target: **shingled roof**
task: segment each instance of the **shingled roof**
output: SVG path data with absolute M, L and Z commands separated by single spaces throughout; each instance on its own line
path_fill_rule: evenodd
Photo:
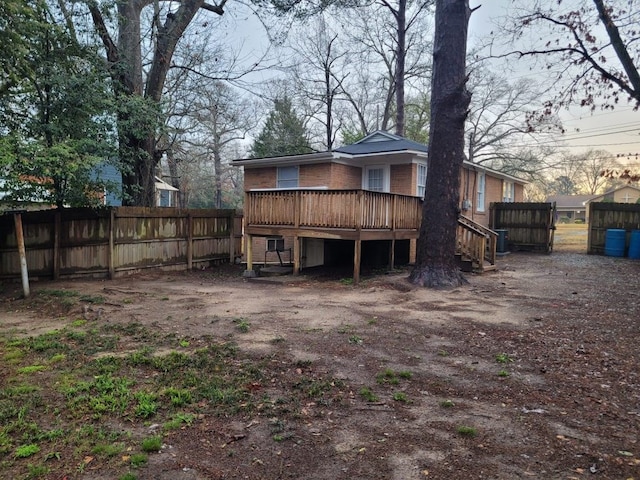
M 334 149 L 335 152 L 345 153 L 352 155 L 362 155 L 392 152 L 409 151 L 427 153 L 428 149 L 427 145 L 422 144 L 384 131 L 377 131 L 368 135 L 354 144 L 347 145 Z

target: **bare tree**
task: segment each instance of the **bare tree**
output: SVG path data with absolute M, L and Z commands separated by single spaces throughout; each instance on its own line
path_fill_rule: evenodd
M 617 2 L 600 0 L 582 1 L 548 2 L 538 0 L 534 2 L 527 1 L 518 6 L 517 14 L 510 18 L 511 40 L 524 42 L 526 46 L 520 49 L 513 49 L 505 55 L 516 55 L 520 57 L 533 57 L 543 61 L 547 70 L 554 77 L 556 88 L 561 87 L 554 101 L 550 101 L 543 113 L 554 106 L 575 104 L 594 109 L 599 104 L 604 108 L 612 109 L 626 96 L 637 108 L 640 104 L 640 75 L 637 68 L 638 58 L 634 46 L 640 38 L 640 32 L 637 27 L 640 22 L 640 12 L 632 2 Z
M 347 54 L 339 43 L 339 35 L 331 29 L 323 14 L 319 14 L 310 25 L 306 24 L 298 32 L 292 43 L 293 58 L 295 62 L 291 67 L 297 100 L 306 107 L 306 115 L 311 118 L 320 125 L 322 131 L 320 143 L 328 150 L 332 150 L 338 132 L 342 126 L 342 120 L 339 114 L 342 110 L 337 104 L 342 94 L 342 82 L 350 74 L 345 65 Z
M 611 170 L 620 168 L 621 164 L 617 161 L 613 155 L 606 151 L 602 150 L 595 150 L 591 149 L 581 155 L 582 159 L 582 163 L 580 175 L 580 182 L 582 189 L 585 193 L 594 195 L 599 193 L 611 182 L 602 174 L 606 170 Z
M 448 287 L 457 286 L 466 282 L 455 262 L 455 239 L 459 210 L 460 172 L 464 159 L 464 128 L 471 96 L 466 87 L 466 48 L 468 24 L 471 11 L 467 0 L 437 0 L 433 63 L 434 73 L 432 80 L 431 119 L 428 160 L 429 168 L 420 234 L 418 241 L 416 264 L 408 279 L 413 283 L 428 287 Z
M 427 12 L 434 2 L 430 0 L 417 1 L 407 0 L 399 0 L 395 2 L 383 0 L 368 7 L 347 11 L 348 18 L 342 20 L 350 32 L 350 39 L 354 49 L 352 72 L 356 73 L 343 83 L 346 97 L 356 111 L 359 122 L 358 128 L 365 134 L 374 129 L 389 130 L 392 126 L 398 134 L 405 135 L 405 92 L 414 80 L 421 82 L 431 73 L 430 57 L 431 43 L 428 37 L 430 16 Z

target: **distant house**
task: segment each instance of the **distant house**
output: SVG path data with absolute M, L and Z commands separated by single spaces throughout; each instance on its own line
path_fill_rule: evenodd
M 627 203 L 637 203 L 640 198 L 640 188 L 630 185 L 626 185 L 610 190 L 601 195 L 594 196 L 587 202 L 604 202 Z
M 348 258 L 359 260 L 360 242 L 364 241 L 362 258 L 386 258 L 385 248 L 376 248 L 390 240 L 393 246 L 390 255 L 407 262 L 414 257 L 420 219 L 421 203 L 424 197 L 428 172 L 427 159 L 427 146 L 384 131 L 377 131 L 355 143 L 324 152 L 276 157 L 234 160 L 232 164 L 244 168 L 245 206 L 245 232 L 249 240 L 247 246 L 248 262 L 265 263 L 279 259 L 274 254 L 284 250 L 290 259 L 299 255 L 298 267 L 305 267 L 343 261 Z M 489 207 L 492 202 L 522 202 L 525 181 L 465 160 L 461 170 L 460 212 L 483 228 L 489 225 Z M 352 245 L 343 250 L 341 244 Z
M 587 222 L 588 218 L 588 208 L 587 203 L 596 196 L 594 195 L 554 195 L 547 197 L 546 202 L 549 203 L 555 203 L 558 220 L 559 222 L 572 223 L 576 221 L 582 221 Z

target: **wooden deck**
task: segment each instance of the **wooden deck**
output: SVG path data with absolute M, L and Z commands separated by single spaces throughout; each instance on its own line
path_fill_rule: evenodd
M 362 241 L 387 240 L 391 241 L 389 264 L 392 269 L 394 264 L 393 252 L 395 240 L 414 240 L 418 238 L 422 216 L 422 200 L 418 197 L 361 190 L 335 190 L 301 189 L 297 190 L 270 190 L 246 192 L 244 208 L 247 268 L 252 271 L 252 237 L 257 236 L 293 236 L 293 273 L 298 273 L 300 269 L 300 238 L 338 239 L 354 241 L 354 281 L 359 280 Z M 496 233 L 465 217 L 461 217 L 458 228 L 456 249 L 463 257 L 472 261 L 474 270 L 482 271 L 495 264 Z

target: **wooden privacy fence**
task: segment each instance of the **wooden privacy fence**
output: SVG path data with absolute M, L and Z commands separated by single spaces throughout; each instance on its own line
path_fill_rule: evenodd
M 600 202 L 589 203 L 588 249 L 586 253 L 593 254 L 604 254 L 607 229 L 625 229 L 627 232 L 627 241 L 628 243 L 631 230 L 640 230 L 640 204 L 631 204 Z
M 507 230 L 507 243 L 510 248 L 521 250 L 538 250 L 548 253 L 552 252 L 555 226 L 555 203 L 534 203 L 521 202 L 517 203 L 490 203 L 490 226 L 492 230 Z
M 87 275 L 112 278 L 127 272 L 147 268 L 178 269 L 190 269 L 202 264 L 214 262 L 232 262 L 241 254 L 242 240 L 242 215 L 233 210 L 226 210 L 123 207 L 113 207 L 97 210 L 86 208 L 24 212 L 22 217 L 27 263 L 30 277 L 54 278 Z M 20 278 L 20 267 L 13 215 L 6 214 L 0 217 L 0 278 Z

